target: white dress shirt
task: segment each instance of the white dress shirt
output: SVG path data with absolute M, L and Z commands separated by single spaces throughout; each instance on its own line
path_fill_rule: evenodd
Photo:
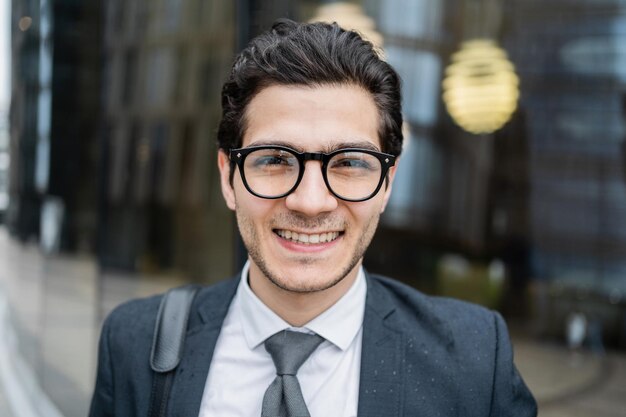
M 271 357 L 264 347 L 264 341 L 270 336 L 285 329 L 318 334 L 326 339 L 303 364 L 297 374 L 305 401 L 312 417 L 353 417 L 357 415 L 363 320 L 367 287 L 363 269 L 359 270 L 356 280 L 346 294 L 327 310 L 301 328 L 292 327 L 267 307 L 251 290 L 247 278 L 249 265 L 247 262 L 242 271 L 242 278 L 224 321 L 213 355 L 200 409 L 199 417 L 261 417 L 263 394 L 276 376 L 275 367 Z

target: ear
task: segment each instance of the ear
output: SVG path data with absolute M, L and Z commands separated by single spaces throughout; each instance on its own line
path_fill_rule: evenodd
M 386 182 L 384 193 L 383 202 L 381 209 L 381 213 L 383 213 L 386 207 L 391 194 L 392 188 L 393 183 L 398 166 L 400 162 L 400 158 L 397 158 L 393 167 L 390 168 L 387 175 L 388 179 Z
M 225 151 L 219 148 L 217 161 L 220 174 L 220 180 L 222 193 L 225 200 L 226 204 L 230 209 L 234 211 L 236 207 L 236 202 L 234 190 L 230 182 L 230 161 Z

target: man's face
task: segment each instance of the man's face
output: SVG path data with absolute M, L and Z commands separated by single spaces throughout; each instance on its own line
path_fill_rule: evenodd
M 240 232 L 251 259 L 250 279 L 267 279 L 284 290 L 301 293 L 321 291 L 331 287 L 347 276 L 354 278 L 364 253 L 372 238 L 391 191 L 391 182 L 369 200 L 361 202 L 346 202 L 332 195 L 325 185 L 319 161 L 306 161 L 304 175 L 297 189 L 286 197 L 274 200 L 259 198 L 249 193 L 244 186 L 239 171 L 235 173 L 232 188 L 229 181 L 229 162 L 225 153 L 220 151 L 218 160 L 223 194 L 229 208 L 235 210 Z M 378 133 L 379 115 L 370 93 L 352 85 L 310 87 L 274 85 L 263 89 L 249 103 L 246 115 L 247 126 L 241 147 L 276 144 L 286 146 L 302 152 L 328 152 L 338 149 L 352 147 L 381 149 Z M 298 241 L 286 237 L 295 233 L 300 236 Z M 307 236 L 309 243 L 301 242 L 303 234 Z M 393 167 L 389 174 L 391 181 L 395 172 Z

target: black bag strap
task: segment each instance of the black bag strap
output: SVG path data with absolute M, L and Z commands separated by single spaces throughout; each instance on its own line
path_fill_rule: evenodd
M 171 385 L 176 368 L 180 362 L 182 355 L 190 308 L 199 287 L 195 285 L 189 285 L 169 290 L 164 296 L 161 301 L 157 315 L 150 359 L 150 366 L 154 372 L 148 417 L 164 417 L 166 412 Z

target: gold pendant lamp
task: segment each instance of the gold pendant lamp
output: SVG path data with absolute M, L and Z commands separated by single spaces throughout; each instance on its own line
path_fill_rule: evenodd
M 383 58 L 383 37 L 381 33 L 376 30 L 374 20 L 366 14 L 361 5 L 344 1 L 338 1 L 324 3 L 317 7 L 315 15 L 309 22 L 320 22 L 331 23 L 336 22 L 338 25 L 347 30 L 353 30 L 357 32 L 365 39 L 372 43 L 381 58 Z
M 510 119 L 517 107 L 519 96 L 519 79 L 515 72 L 515 68 L 505 52 L 498 44 L 495 38 L 496 29 L 501 19 L 501 6 L 498 0 L 466 0 L 466 40 L 462 41 L 459 49 L 451 55 L 450 63 L 446 69 L 442 85 L 444 103 L 453 120 L 465 131 L 475 134 L 490 134 L 502 128 Z

